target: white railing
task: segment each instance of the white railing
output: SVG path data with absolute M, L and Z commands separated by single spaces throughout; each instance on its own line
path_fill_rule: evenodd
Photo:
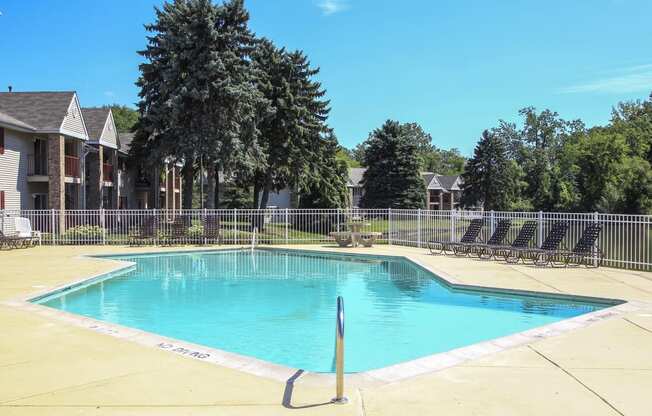
M 652 216 L 615 214 L 581 213 L 446 211 L 382 209 L 279 209 L 257 210 L 248 209 L 218 210 L 189 210 L 29 210 L 0 212 L 0 224 L 6 235 L 13 232 L 13 217 L 22 216 L 30 219 L 34 230 L 42 231 L 44 244 L 73 245 L 104 244 L 108 245 L 147 244 L 197 244 L 216 243 L 215 227 L 219 232 L 219 243 L 245 246 L 251 243 L 254 228 L 258 229 L 256 245 L 290 244 L 320 244 L 334 241 L 329 234 L 334 231 L 346 231 L 350 222 L 363 222 L 363 231 L 382 233 L 377 243 L 426 248 L 429 240 L 459 240 L 471 219 L 482 218 L 486 224 L 480 239 L 486 241 L 498 220 L 511 219 L 513 224 L 506 241 L 513 240 L 524 221 L 537 221 L 538 227 L 532 246 L 541 244 L 552 224 L 557 221 L 567 221 L 571 225 L 562 246 L 572 250 L 587 224 L 598 221 L 604 225 L 597 245 L 605 253 L 605 265 L 624 268 L 652 270 Z

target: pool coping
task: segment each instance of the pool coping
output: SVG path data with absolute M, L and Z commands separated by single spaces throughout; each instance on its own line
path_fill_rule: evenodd
M 258 247 L 259 250 L 320 253 L 325 254 L 360 255 L 371 257 L 404 259 L 433 274 L 443 283 L 453 290 L 491 292 L 548 298 L 581 300 L 614 305 L 609 307 L 528 330 L 407 361 L 377 369 L 345 375 L 348 383 L 352 383 L 361 388 L 393 383 L 435 372 L 499 352 L 559 335 L 628 313 L 634 312 L 648 306 L 647 302 L 553 293 L 464 284 L 443 271 L 427 265 L 410 255 L 393 255 L 358 253 L 342 253 L 301 248 L 271 247 Z M 335 374 L 310 372 L 223 350 L 176 339 L 137 329 L 82 316 L 41 305 L 33 302 L 73 289 L 115 277 L 115 275 L 127 272 L 136 264 L 115 258 L 149 255 L 168 255 L 209 252 L 243 251 L 247 248 L 204 248 L 195 250 L 141 252 L 130 254 L 105 254 L 79 255 L 76 259 L 94 259 L 117 263 L 110 270 L 75 280 L 53 288 L 46 289 L 2 303 L 107 335 L 197 360 L 285 383 L 293 376 L 295 385 L 305 382 L 320 386 L 331 386 L 335 381 Z

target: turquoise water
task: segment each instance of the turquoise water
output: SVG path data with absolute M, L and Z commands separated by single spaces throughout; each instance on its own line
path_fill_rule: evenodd
M 492 292 L 454 291 L 429 272 L 406 260 L 388 257 L 352 256 L 268 250 L 129 256 L 118 259 L 136 262 L 135 270 L 39 301 L 48 306 L 81 315 L 310 371 L 333 372 L 336 301 L 338 294 L 344 297 L 346 318 L 345 341 L 346 372 L 358 372 L 378 368 L 522 331 L 600 309 L 610 305 L 567 300 L 517 296 Z

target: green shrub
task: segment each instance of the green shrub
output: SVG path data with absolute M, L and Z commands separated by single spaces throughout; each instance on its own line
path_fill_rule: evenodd
M 99 226 L 87 225 L 78 226 L 69 228 L 63 233 L 62 238 L 65 241 L 75 242 L 80 241 L 88 242 L 93 241 L 102 241 L 105 231 L 105 229 Z

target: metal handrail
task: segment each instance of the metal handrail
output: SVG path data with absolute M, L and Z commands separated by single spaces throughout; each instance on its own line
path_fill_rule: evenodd
M 254 227 L 253 230 L 251 241 L 251 251 L 253 252 L 255 248 L 256 244 L 256 238 L 258 230 L 258 227 Z
M 336 397 L 332 399 L 332 403 L 343 404 L 348 403 L 348 399 L 344 395 L 344 302 L 342 297 L 338 295 L 337 300 L 336 332 L 335 352 L 336 364 Z

